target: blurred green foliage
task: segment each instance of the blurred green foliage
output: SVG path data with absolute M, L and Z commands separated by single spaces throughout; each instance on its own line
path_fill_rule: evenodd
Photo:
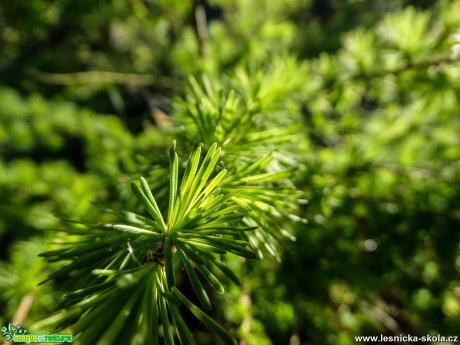
M 260 155 L 267 155 L 265 165 L 271 174 L 287 170 L 294 175 L 279 188 L 297 187 L 308 202 L 299 206 L 293 218 L 289 192 L 280 192 L 277 208 L 265 205 L 263 199 L 253 200 L 255 186 L 248 182 L 240 204 L 260 227 L 284 229 L 298 238 L 293 242 L 283 239 L 263 250 L 278 250 L 279 262 L 266 255 L 262 261 L 233 258 L 227 263 L 242 279 L 241 287 L 231 286 L 226 294 L 218 297 L 210 315 L 239 338 L 241 344 L 353 344 L 355 335 L 454 334 L 460 329 L 460 119 L 457 112 L 460 107 L 460 1 L 361 1 L 357 0 L 209 1 L 112 0 L 103 2 L 37 0 L 0 4 L 0 241 L 0 321 L 4 326 L 22 311 L 21 325 L 25 328 L 53 312 L 61 296 L 51 284 L 36 286 L 50 273 L 50 267 L 35 256 L 49 248 L 64 225 L 58 217 L 100 222 L 112 220 L 91 203 L 117 209 L 141 210 L 129 188 L 130 182 L 143 174 L 160 196 L 167 193 L 168 171 L 167 150 L 172 139 L 177 137 L 181 152 L 189 152 L 196 141 L 208 148 L 214 141 L 222 145 L 230 138 L 228 149 L 223 149 L 229 176 L 252 166 Z M 215 344 L 214 336 L 189 317 L 185 318 L 199 344 Z M 202 134 L 193 119 L 199 111 L 208 129 Z M 273 224 L 262 224 L 263 213 L 275 214 Z M 264 184 L 264 193 L 278 193 L 272 184 Z M 245 126 L 231 125 L 234 118 L 245 118 Z M 229 178 L 226 189 L 236 188 L 238 183 Z

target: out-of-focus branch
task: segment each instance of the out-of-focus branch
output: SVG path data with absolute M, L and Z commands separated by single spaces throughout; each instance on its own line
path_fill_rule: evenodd
M 35 297 L 33 293 L 31 292 L 30 292 L 23 297 L 13 317 L 12 321 L 12 325 L 23 324 L 26 319 Z
M 208 37 L 207 18 L 206 19 L 205 5 L 203 0 L 194 0 L 194 6 L 196 26 L 196 31 L 199 47 L 199 52 L 202 57 L 206 56 L 207 50 L 207 46 L 206 42 Z
M 80 72 L 60 74 L 50 73 L 38 71 L 31 71 L 30 73 L 32 77 L 42 82 L 53 84 L 65 85 L 82 84 L 87 84 L 106 83 L 135 86 L 145 86 L 157 84 L 169 88 L 177 88 L 180 82 L 176 79 L 168 77 L 162 77 L 158 78 L 150 75 L 124 73 L 101 71 L 96 71 Z
M 18 325 L 24 324 L 27 318 L 30 309 L 35 298 L 34 294 L 31 292 L 29 292 L 22 298 L 20 303 L 14 315 L 13 316 L 11 324 L 14 325 Z M 4 340 L 1 345 L 8 345 L 11 343 Z
M 396 76 L 405 72 L 412 70 L 428 68 L 432 66 L 435 67 L 448 64 L 455 63 L 460 61 L 458 58 L 450 56 L 444 56 L 432 60 L 418 61 L 411 61 L 407 60 L 406 63 L 399 67 L 392 69 L 386 69 L 374 71 L 370 73 L 364 74 L 353 75 L 345 79 L 336 81 L 333 83 L 324 87 L 318 91 L 329 92 L 339 87 L 344 87 L 347 83 L 351 82 L 360 81 L 373 81 L 371 80 L 382 78 L 388 75 L 394 75 Z M 316 93 L 314 97 L 317 97 Z
M 241 297 L 240 295 L 240 300 L 245 312 L 245 314 L 240 326 L 240 331 L 245 335 L 250 334 L 252 321 L 252 316 L 251 312 L 252 304 L 251 295 L 250 297 L 251 288 L 249 279 L 245 279 L 243 283 L 242 292 Z M 246 345 L 248 344 L 247 340 L 243 338 L 239 343 L 239 345 Z
M 377 71 L 364 76 L 370 79 L 379 78 L 383 77 L 387 75 L 397 75 L 410 70 L 427 68 L 433 66 L 439 66 L 445 64 L 454 63 L 460 60 L 456 58 L 451 56 L 440 57 L 432 60 L 418 61 L 419 62 L 413 61 L 408 61 L 402 66 L 391 70 L 387 70 Z M 355 79 L 359 79 L 357 76 Z
M 299 335 L 295 333 L 295 334 L 292 335 L 289 341 L 289 345 L 300 345 L 300 339 Z

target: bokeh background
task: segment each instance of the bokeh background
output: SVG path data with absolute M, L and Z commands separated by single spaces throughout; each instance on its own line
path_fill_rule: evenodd
M 268 258 L 234 266 L 243 281 L 242 287 L 232 287 L 224 296 L 217 296 L 212 316 L 227 325 L 243 344 L 355 344 L 354 335 L 424 335 L 428 334 L 460 335 L 460 1 L 396 0 L 281 0 L 277 1 L 219 0 L 156 0 L 56 1 L 32 0 L 0 2 L 0 325 L 16 320 L 24 327 L 51 314 L 61 297 L 52 284 L 38 285 L 51 270 L 38 254 L 48 249 L 61 225 L 58 214 L 74 219 L 97 219 L 98 211 L 93 202 L 120 208 L 132 201 L 128 187 L 132 174 L 142 168 L 142 155 L 162 156 L 174 135 L 174 116 L 178 97 L 183 95 L 189 76 L 209 75 L 223 83 L 231 83 L 234 72 L 243 67 L 257 76 L 271 76 L 279 97 L 274 107 L 284 106 L 283 120 L 301 122 L 296 185 L 309 203 L 299 206 L 298 215 L 309 221 L 289 223 L 298 240 L 285 242 L 280 249 L 280 261 Z M 213 338 L 198 325 L 194 327 L 201 344 L 213 344 Z

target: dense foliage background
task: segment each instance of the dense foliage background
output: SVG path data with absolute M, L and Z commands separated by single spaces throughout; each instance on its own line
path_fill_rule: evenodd
M 295 232 L 297 240 L 280 242 L 278 260 L 266 254 L 263 260 L 234 261 L 234 267 L 243 283 L 217 298 L 211 315 L 238 337 L 241 344 L 354 344 L 354 335 L 457 334 L 460 328 L 460 34 L 460 1 L 395 0 L 353 1 L 318 0 L 246 1 L 164 1 L 160 0 L 54 1 L 33 0 L 0 3 L 0 311 L 0 325 L 16 320 L 25 328 L 50 314 L 62 296 L 52 284 L 36 285 L 45 279 L 51 268 L 36 255 L 50 248 L 57 230 L 64 226 L 56 215 L 74 219 L 96 220 L 101 214 L 92 202 L 118 209 L 135 204 L 128 183 L 154 164 L 160 165 L 173 138 L 182 137 L 192 141 L 179 143 L 189 153 L 194 139 L 210 144 L 183 121 L 191 75 L 202 84 L 211 79 L 216 88 L 233 89 L 250 103 L 257 101 L 267 129 L 297 124 L 285 162 L 297 171 L 294 183 L 309 203 L 300 205 L 296 215 L 309 220 L 307 224 L 295 218 L 278 224 Z M 190 320 L 200 344 L 215 344 L 213 336 Z

